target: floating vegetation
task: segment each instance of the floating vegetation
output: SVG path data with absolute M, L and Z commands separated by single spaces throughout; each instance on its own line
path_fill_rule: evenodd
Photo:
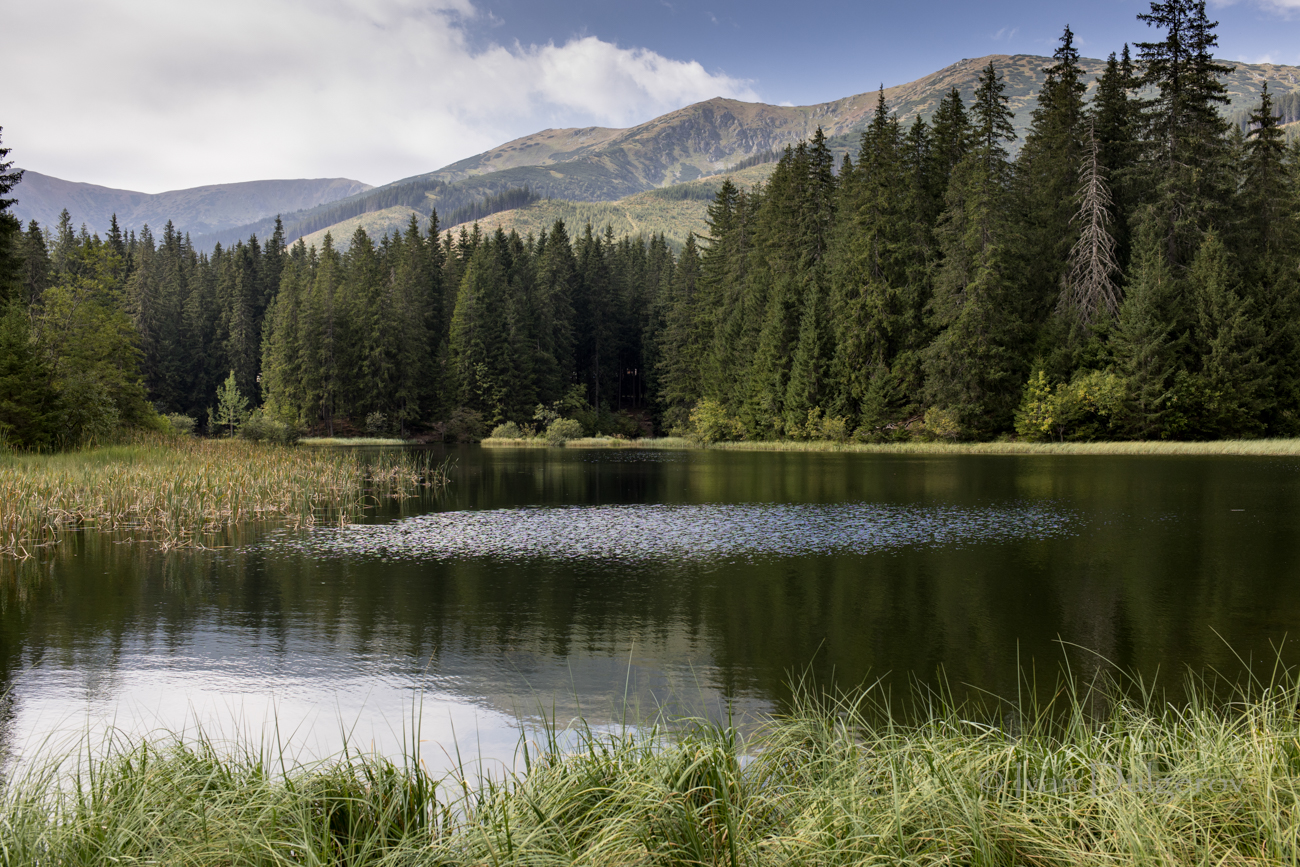
M 941 865 L 1292 864 L 1300 851 L 1297 691 L 1292 682 L 1259 687 L 1231 703 L 1216 702 L 1201 684 L 1195 701 L 1175 708 L 1152 697 L 1063 688 L 1057 705 L 1001 715 L 916 694 L 920 723 L 892 717 L 877 691 L 838 701 L 805 698 L 748 736 L 732 725 L 676 719 L 609 734 L 578 721 L 566 731 L 551 726 L 521 744 L 515 765 L 483 773 L 463 764 L 437 779 L 416 760 L 350 752 L 321 762 L 301 763 L 280 743 L 223 745 L 194 735 L 114 742 L 105 750 L 30 761 L 0 789 L 0 864 L 251 864 L 444 865 L 448 864 Z
M 131 540 L 151 543 L 164 550 L 208 546 L 218 534 L 244 524 L 273 521 L 308 527 L 320 523 L 347 524 L 383 500 L 410 498 L 447 484 L 449 465 L 424 452 L 387 452 L 360 457 L 356 453 L 258 444 L 238 440 L 140 439 L 133 443 L 50 455 L 12 455 L 0 458 L 0 555 L 27 557 L 37 548 L 56 544 L 68 534 L 87 529 L 120 533 Z

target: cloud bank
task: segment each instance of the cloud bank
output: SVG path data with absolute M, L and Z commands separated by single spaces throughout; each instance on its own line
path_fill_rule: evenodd
M 478 43 L 473 36 L 491 25 L 468 0 L 249 0 L 195 4 L 156 0 L 45 0 L 6 10 L 6 30 L 22 37 L 8 40 L 0 65 L 7 86 L 0 123 L 17 164 L 68 179 L 153 192 L 211 183 L 267 178 L 348 176 L 376 184 L 422 173 L 544 127 L 633 124 L 683 105 L 717 96 L 757 100 L 750 83 L 642 48 L 619 46 L 590 35 L 559 44 Z

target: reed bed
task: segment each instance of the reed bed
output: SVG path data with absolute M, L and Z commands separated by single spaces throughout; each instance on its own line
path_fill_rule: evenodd
M 372 437 L 306 437 L 299 440 L 300 444 L 308 446 L 345 447 L 377 447 L 410 445 L 412 441 L 396 438 Z
M 1248 699 L 1212 704 L 1207 694 L 1179 707 L 1112 697 L 1100 719 L 1088 711 L 1097 697 L 1066 691 L 1063 708 L 1030 711 L 1007 723 L 983 720 L 968 708 L 940 705 L 921 723 L 905 723 L 880 713 L 868 696 L 834 702 L 804 698 L 745 738 L 733 727 L 696 720 L 602 734 L 583 724 L 521 744 L 515 769 L 475 777 L 464 767 L 436 780 L 416 761 L 350 753 L 320 763 L 292 763 L 270 749 L 175 738 L 115 746 L 91 761 L 84 754 L 34 764 L 0 787 L 0 864 L 375 865 L 1039 865 L 1198 864 L 1231 865 L 1295 864 L 1300 855 L 1300 747 L 1295 684 L 1261 689 Z
M 70 533 L 88 529 L 112 532 L 165 549 L 207 546 L 218 534 L 240 525 L 270 520 L 305 527 L 320 522 L 348 523 L 382 500 L 411 497 L 446 484 L 448 466 L 423 453 L 385 453 L 359 458 L 356 454 L 250 443 L 241 440 L 141 439 L 133 443 L 60 454 L 0 456 L 0 555 L 26 557 L 39 547 L 54 545 Z

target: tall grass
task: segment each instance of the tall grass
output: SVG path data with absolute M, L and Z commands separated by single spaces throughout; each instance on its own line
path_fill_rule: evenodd
M 1294 864 L 1300 856 L 1300 746 L 1295 683 L 1288 680 L 1218 704 L 1201 685 L 1185 707 L 1065 688 L 1056 707 L 1032 708 L 1007 723 L 922 695 L 923 722 L 905 723 L 883 712 L 871 693 L 836 702 L 805 698 L 746 738 L 730 725 L 695 722 L 602 734 L 579 723 L 574 733 L 549 730 L 538 742 L 521 744 L 518 768 L 490 777 L 473 777 L 463 768 L 437 780 L 416 762 L 352 753 L 316 764 L 293 764 L 263 749 L 170 739 L 117 747 L 93 762 L 81 756 L 35 764 L 0 788 L 0 864 L 22 864 L 478 864 L 939 865 Z M 1100 697 L 1108 709 L 1100 718 L 1089 711 Z
M 27 557 L 35 548 L 55 544 L 69 533 L 85 529 L 117 532 L 164 549 L 201 546 L 223 530 L 251 522 L 280 521 L 299 526 L 323 522 L 348 523 L 380 500 L 409 497 L 447 482 L 447 466 L 424 453 L 380 453 L 363 459 L 352 453 L 256 444 L 238 440 L 213 440 L 142 438 L 133 443 L 51 455 L 12 455 L 0 458 L 0 555 Z

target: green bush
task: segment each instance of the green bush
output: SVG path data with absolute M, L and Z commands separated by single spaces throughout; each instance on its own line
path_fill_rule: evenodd
M 290 445 L 296 443 L 299 438 L 299 433 L 296 428 L 284 422 L 270 417 L 260 409 L 253 412 L 238 429 L 238 434 L 241 438 L 255 442 L 266 442 L 284 445 Z
M 491 438 L 498 439 L 517 439 L 522 438 L 523 434 L 518 424 L 512 421 L 508 421 L 495 427 L 491 433 Z
M 693 433 L 706 443 L 725 441 L 739 439 L 742 435 L 743 429 L 739 422 L 730 416 L 720 402 L 708 399 L 700 401 L 690 413 L 690 422 Z
M 365 427 L 366 433 L 372 436 L 378 436 L 389 432 L 389 422 L 386 414 L 379 411 L 368 413 L 365 420 Z
M 546 432 L 546 439 L 551 445 L 560 446 L 570 440 L 577 439 L 584 436 L 585 432 L 581 423 L 573 419 L 565 419 L 561 418 L 552 422 Z
M 443 429 L 444 440 L 452 443 L 476 442 L 484 438 L 485 423 L 482 414 L 475 410 L 461 407 L 453 410 Z
M 1016 416 L 1016 430 L 1019 435 L 1029 440 L 1091 440 L 1111 434 L 1113 420 L 1122 412 L 1126 399 L 1126 390 L 1124 380 L 1117 375 L 1100 371 L 1078 371 L 1069 384 L 1052 385 L 1041 369 L 1026 384 L 1025 394 Z
M 192 436 L 194 432 L 196 424 L 196 419 L 192 417 L 179 413 L 170 413 L 163 416 L 171 434 L 175 436 Z

